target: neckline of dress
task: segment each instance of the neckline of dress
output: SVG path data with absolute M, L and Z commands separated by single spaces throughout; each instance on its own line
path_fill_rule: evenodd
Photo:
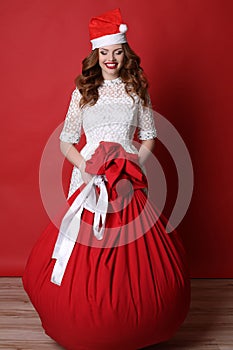
M 102 82 L 106 85 L 120 84 L 122 81 L 121 77 L 117 77 L 117 78 L 110 80 L 105 80 Z

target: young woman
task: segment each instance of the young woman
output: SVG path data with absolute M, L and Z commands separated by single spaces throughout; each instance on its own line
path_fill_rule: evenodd
M 156 135 L 147 82 L 140 64 L 140 59 L 128 45 L 125 34 L 127 27 L 122 24 L 120 10 L 116 9 L 101 16 L 93 18 L 90 23 L 90 34 L 93 51 L 83 62 L 82 74 L 76 79 L 76 88 L 73 93 L 61 135 L 61 150 L 70 162 L 74 165 L 68 199 L 70 206 L 58 229 L 51 223 L 39 240 L 30 255 L 23 278 L 24 286 L 41 318 L 46 333 L 68 350 L 96 350 L 101 349 L 134 350 L 169 339 L 183 322 L 187 314 L 190 300 L 190 287 L 183 247 L 176 230 L 169 234 L 165 232 L 166 219 L 152 205 L 146 195 L 147 183 L 143 168 L 144 163 L 154 146 Z M 79 153 L 74 145 L 80 138 L 82 127 L 86 137 L 86 144 Z M 141 145 L 138 150 L 133 143 L 136 128 Z

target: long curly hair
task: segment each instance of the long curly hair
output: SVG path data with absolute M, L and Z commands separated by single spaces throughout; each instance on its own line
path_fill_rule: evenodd
M 125 89 L 127 94 L 133 98 L 133 94 L 137 94 L 142 100 L 144 106 L 148 106 L 148 82 L 143 70 L 140 64 L 140 58 L 130 47 L 127 43 L 122 44 L 122 48 L 124 52 L 124 60 L 123 65 L 119 73 L 119 75 L 125 84 Z M 99 65 L 99 57 L 98 49 L 94 49 L 82 62 L 82 73 L 75 79 L 75 83 L 80 92 L 82 96 L 80 103 L 80 107 L 87 105 L 93 106 L 97 101 L 99 96 L 98 93 L 98 89 L 104 81 L 102 74 L 101 68 Z

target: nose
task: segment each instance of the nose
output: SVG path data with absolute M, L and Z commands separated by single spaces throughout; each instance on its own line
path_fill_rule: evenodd
M 109 57 L 108 57 L 110 61 L 115 61 L 116 60 L 115 55 L 115 53 L 113 52 L 109 52 Z

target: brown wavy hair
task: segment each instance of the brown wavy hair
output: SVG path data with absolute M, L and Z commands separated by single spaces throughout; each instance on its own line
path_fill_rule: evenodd
M 122 48 L 124 52 L 124 60 L 123 65 L 119 73 L 119 75 L 125 84 L 125 89 L 127 94 L 133 98 L 133 94 L 137 94 L 142 100 L 144 106 L 148 106 L 148 82 L 143 70 L 140 64 L 140 58 L 130 47 L 127 43 L 122 44 Z M 80 92 L 82 96 L 80 103 L 80 107 L 87 105 L 93 106 L 97 101 L 99 96 L 98 91 L 99 86 L 103 83 L 104 79 L 103 79 L 101 67 L 99 65 L 99 56 L 98 49 L 94 49 L 82 62 L 82 73 L 75 79 L 75 83 Z

